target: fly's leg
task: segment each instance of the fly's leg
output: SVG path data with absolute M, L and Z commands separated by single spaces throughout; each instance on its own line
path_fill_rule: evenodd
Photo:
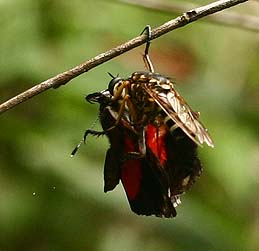
M 145 49 L 143 57 L 144 62 L 147 68 L 150 72 L 154 73 L 154 68 L 149 56 L 149 49 L 151 42 L 151 34 L 152 36 L 151 30 L 151 26 L 149 25 L 147 25 L 144 29 L 142 33 L 140 34 L 146 33 L 147 37 L 147 40 Z

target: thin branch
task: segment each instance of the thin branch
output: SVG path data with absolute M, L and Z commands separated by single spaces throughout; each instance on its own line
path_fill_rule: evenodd
M 254 32 L 259 32 L 259 18 L 255 17 L 256 16 L 249 15 L 233 12 L 227 11 L 229 12 L 219 13 L 216 15 L 211 15 L 206 18 L 206 20 L 212 23 L 225 25 Z M 155 1 L 147 0 L 116 0 L 119 2 L 124 3 L 138 7 L 142 7 L 151 10 L 163 12 L 169 14 L 176 14 L 183 13 L 187 10 L 194 9 L 198 6 L 194 4 L 186 2 L 170 2 L 170 4 Z
M 51 88 L 56 88 L 67 83 L 74 78 L 105 62 L 126 52 L 145 43 L 146 41 L 146 35 L 142 35 L 131 39 L 131 40 L 95 57 L 71 69 L 57 75 L 27 90 L 8 100 L 0 105 L 0 114 L 31 98 Z M 169 21 L 158 27 L 152 30 L 151 40 L 155 39 L 173 30 L 184 26 L 203 17 L 207 16 L 220 11 L 231 7 L 244 2 L 246 2 L 249 0 L 220 0 L 198 8 L 196 8 L 186 12 L 174 19 Z

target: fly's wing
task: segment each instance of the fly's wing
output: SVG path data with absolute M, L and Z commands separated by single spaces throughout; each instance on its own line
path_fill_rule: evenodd
M 203 125 L 198 119 L 198 114 L 193 111 L 187 103 L 173 87 L 173 84 L 170 82 L 169 84 L 157 85 L 159 88 L 147 86 L 146 84 L 142 86 L 148 94 L 162 109 L 176 124 L 179 127 L 193 140 L 196 144 L 201 145 L 204 143 L 211 147 L 215 147 L 214 146 L 213 142 L 207 130 Z

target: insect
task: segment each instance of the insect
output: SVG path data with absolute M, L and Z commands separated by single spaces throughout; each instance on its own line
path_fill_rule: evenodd
M 85 99 L 91 103 L 98 102 L 100 106 L 99 115 L 103 131 L 86 130 L 83 140 L 89 135 L 106 135 L 110 142 L 110 147 L 107 151 L 104 168 L 104 192 L 113 190 L 121 180 L 124 187 L 132 211 L 141 215 L 154 215 L 168 218 L 177 216 L 175 208 L 180 202 L 180 195 L 188 190 L 202 172 L 201 164 L 197 154 L 197 146 L 205 143 L 211 147 L 215 146 L 207 130 L 199 120 L 199 113 L 193 111 L 180 94 L 174 89 L 174 85 L 169 78 L 154 72 L 154 68 L 149 57 L 149 51 L 151 36 L 151 29 L 149 25 L 144 30 L 147 34 L 146 46 L 143 58 L 148 70 L 147 72 L 135 72 L 128 78 L 112 77 L 107 90 L 90 94 Z M 74 155 L 80 145 L 80 143 L 71 154 Z

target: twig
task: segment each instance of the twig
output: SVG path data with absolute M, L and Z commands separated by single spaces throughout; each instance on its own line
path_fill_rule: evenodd
M 251 15 L 242 14 L 234 12 L 230 12 L 219 13 L 216 15 L 211 15 L 206 18 L 206 21 L 213 23 L 220 24 L 247 30 L 254 32 L 259 32 L 259 18 Z M 193 9 L 197 7 L 195 4 L 186 2 L 172 2 L 169 4 L 155 1 L 147 0 L 116 0 L 119 2 L 124 3 L 138 7 L 142 7 L 151 10 L 158 11 L 171 14 L 177 14 L 185 12 L 186 10 Z
M 60 86 L 65 84 L 74 78 L 107 61 L 134 48 L 143 44 L 146 42 L 146 38 L 145 34 L 140 36 L 136 37 L 125 43 L 118 46 L 87 61 L 69 70 L 59 74 L 27 90 L 8 100 L 0 105 L 0 114 L 33 97 L 51 88 L 56 88 Z M 179 28 L 188 24 L 201 18 L 217 12 L 231 7 L 249 0 L 220 0 L 209 4 L 186 12 L 174 19 L 169 21 L 158 27 L 152 30 L 151 40 L 155 39 L 175 29 Z

